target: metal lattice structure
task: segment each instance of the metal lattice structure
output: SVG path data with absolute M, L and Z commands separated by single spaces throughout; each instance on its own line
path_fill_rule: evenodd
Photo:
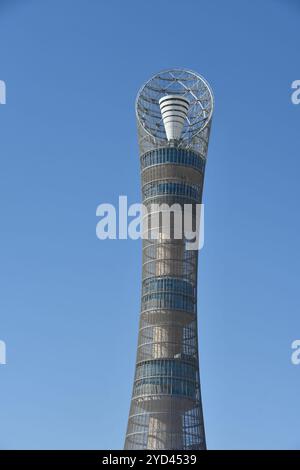
M 125 449 L 157 449 L 190 450 L 206 448 L 205 436 L 200 387 L 197 328 L 197 283 L 198 251 L 187 250 L 185 238 L 164 237 L 164 231 L 160 230 L 159 238 L 143 240 L 142 296 L 136 369 L 125 445 Z M 182 207 L 186 204 L 194 205 L 201 203 L 205 168 L 213 106 L 213 97 L 209 86 L 203 78 L 194 72 L 174 69 L 162 72 L 154 76 L 143 86 L 137 96 L 136 109 L 140 155 L 143 204 L 151 211 L 152 204 L 178 204 Z M 165 123 L 162 117 L 163 112 L 182 127 L 180 139 L 167 140 Z M 168 101 L 171 111 L 162 110 L 163 96 Z

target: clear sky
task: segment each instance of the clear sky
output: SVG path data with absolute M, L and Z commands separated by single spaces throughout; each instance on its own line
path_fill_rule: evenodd
M 0 449 L 92 448 L 115 449 L 123 447 L 131 395 L 137 342 L 141 267 L 141 241 L 101 241 L 96 238 L 96 207 L 103 202 L 117 203 L 119 195 L 127 195 L 131 203 L 140 201 L 139 167 L 134 104 L 135 96 L 142 83 L 162 68 L 186 67 L 202 74 L 212 86 L 216 101 L 205 182 L 205 246 L 200 255 L 199 294 L 199 330 L 203 400 L 208 448 L 212 449 L 249 448 L 300 448 L 299 411 L 300 366 L 291 365 L 291 341 L 300 338 L 299 239 L 300 106 L 291 104 L 291 82 L 300 78 L 299 57 L 300 2 L 275 0 L 175 0 L 129 1 L 71 0 L 0 0 L 0 78 L 7 84 L 7 104 L 0 107 L 0 212 L 1 234 L 0 257 L 0 338 L 7 343 L 7 366 L 0 366 Z

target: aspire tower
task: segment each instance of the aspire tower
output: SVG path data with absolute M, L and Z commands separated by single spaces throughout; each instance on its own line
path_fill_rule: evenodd
M 159 234 L 156 238 L 148 237 L 143 239 L 143 256 L 141 310 L 135 375 L 125 445 L 125 449 L 156 449 L 193 450 L 206 448 L 200 386 L 197 325 L 197 285 L 198 249 L 188 249 L 186 237 L 176 238 L 172 229 L 167 233 L 159 218 Z M 207 82 L 198 74 L 187 70 L 173 69 L 156 74 L 143 86 L 137 96 L 136 109 L 141 169 L 142 197 L 150 217 L 155 204 L 181 207 L 183 214 L 186 206 L 192 207 L 193 226 L 198 230 L 195 207 L 201 202 L 213 106 L 213 95 Z

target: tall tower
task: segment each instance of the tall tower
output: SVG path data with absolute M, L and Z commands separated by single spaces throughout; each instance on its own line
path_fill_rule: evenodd
M 197 328 L 197 275 L 198 251 L 187 249 L 186 237 L 176 238 L 173 230 L 167 235 L 160 216 L 157 238 L 143 239 L 143 259 L 141 308 L 138 345 L 135 375 L 125 445 L 125 449 L 161 449 L 185 450 L 206 449 L 200 387 Z M 194 228 L 196 221 L 196 204 L 201 204 L 205 168 L 213 106 L 213 96 L 208 83 L 199 75 L 191 71 L 174 69 L 159 73 L 153 77 L 141 88 L 136 101 L 136 110 L 140 155 L 143 204 L 147 207 L 150 217 L 154 204 L 180 205 L 183 209 L 187 203 L 192 209 Z

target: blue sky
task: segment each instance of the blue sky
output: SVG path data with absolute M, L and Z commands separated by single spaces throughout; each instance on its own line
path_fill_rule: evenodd
M 7 104 L 0 107 L 0 208 L 1 220 L 0 271 L 0 338 L 7 343 L 7 366 L 0 366 L 0 449 L 45 449 L 49 448 L 116 449 L 123 446 L 129 408 L 137 341 L 141 267 L 141 246 L 139 241 L 101 241 L 96 238 L 96 207 L 103 202 L 117 203 L 119 194 L 127 194 L 130 202 L 140 201 L 138 152 L 134 108 L 135 96 L 142 83 L 159 70 L 175 66 L 186 67 L 202 74 L 211 83 L 216 101 L 205 182 L 205 246 L 200 255 L 199 288 L 199 330 L 203 400 L 208 448 L 213 449 L 252 448 L 300 448 L 299 421 L 300 366 L 291 365 L 291 341 L 300 338 L 299 257 L 299 137 L 300 107 L 291 103 L 291 82 L 299 78 L 299 31 L 300 7 L 297 1 L 264 0 L 161 1 L 143 2 L 135 0 L 109 2 L 77 0 L 0 0 L 0 78 L 7 84 Z

